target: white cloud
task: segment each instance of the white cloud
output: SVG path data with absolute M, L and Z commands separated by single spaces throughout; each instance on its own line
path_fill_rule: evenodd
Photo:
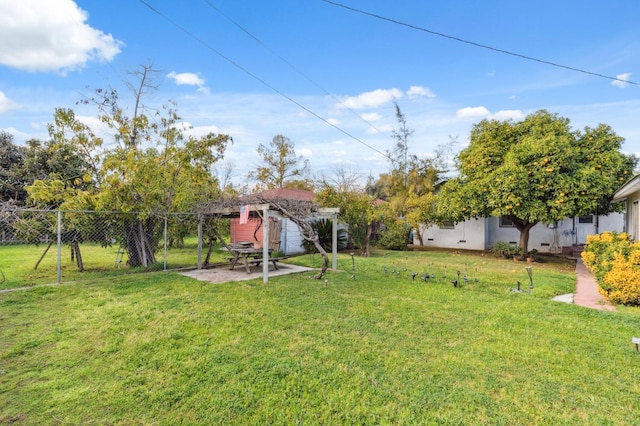
M 499 120 L 510 120 L 508 119 L 517 120 L 521 120 L 525 118 L 525 114 L 522 111 L 518 110 L 502 110 L 492 114 L 492 118 Z
M 204 85 L 205 81 L 196 73 L 192 73 L 188 72 L 184 73 L 177 73 L 173 71 L 166 75 L 174 81 L 177 85 L 191 85 L 200 87 Z
M 218 127 L 214 125 L 192 126 L 188 123 L 185 122 L 184 125 L 186 127 L 185 134 L 192 136 L 196 138 L 202 137 L 208 135 L 209 133 L 213 133 L 217 134 L 221 133 Z
M 341 123 L 340 121 L 334 118 L 330 118 L 326 120 L 328 123 L 335 126 L 339 126 Z
M 489 116 L 490 114 L 489 110 L 483 106 L 477 107 L 467 107 L 460 109 L 456 112 L 456 116 L 463 119 L 470 118 L 476 118 Z
M 629 84 L 625 81 L 629 81 L 631 77 L 632 73 L 624 73 L 616 75 L 617 80 L 613 80 L 610 85 L 621 88 L 624 88 Z
M 390 132 L 394 129 L 393 126 L 389 125 L 386 125 L 382 126 L 376 126 L 376 128 L 370 127 L 367 128 L 365 132 L 369 135 L 373 135 L 382 133 L 386 133 Z
M 409 90 L 406 93 L 410 99 L 413 99 L 421 97 L 434 98 L 437 96 L 428 88 L 427 88 L 420 86 L 411 86 Z
M 0 64 L 27 71 L 56 71 L 63 72 L 82 68 L 90 61 L 110 61 L 119 53 L 123 43 L 117 40 L 111 35 L 91 27 L 86 22 L 89 16 L 71 0 L 23 0 L 19 1 L 0 1 Z
M 403 93 L 399 89 L 394 88 L 390 89 L 379 89 L 361 94 L 353 97 L 346 98 L 338 107 L 347 107 L 353 109 L 361 109 L 365 108 L 378 107 L 384 104 L 392 101 L 403 96 Z
M 308 148 L 300 148 L 296 149 L 296 155 L 299 155 L 307 158 L 311 158 L 313 156 L 313 152 L 312 149 Z
M 1 90 L 0 93 L 0 114 L 13 109 L 17 109 L 21 107 L 20 106 L 6 97 L 6 96 Z
M 373 121 L 379 121 L 381 118 L 382 117 L 378 114 L 374 112 L 372 113 L 365 113 L 360 116 L 365 120 L 370 122 Z

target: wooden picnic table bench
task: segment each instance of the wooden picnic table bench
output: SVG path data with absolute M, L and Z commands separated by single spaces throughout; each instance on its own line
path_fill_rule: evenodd
M 263 260 L 263 248 L 232 248 L 230 253 L 234 256 L 229 259 L 231 263 L 231 268 L 232 271 L 239 261 L 245 266 L 247 273 L 251 273 L 250 267 L 253 265 L 260 265 Z M 268 261 L 273 263 L 275 269 L 278 270 L 277 263 L 279 261 L 285 259 L 285 257 L 275 257 L 273 258 L 269 257 Z M 268 249 L 269 253 L 273 251 L 272 249 Z

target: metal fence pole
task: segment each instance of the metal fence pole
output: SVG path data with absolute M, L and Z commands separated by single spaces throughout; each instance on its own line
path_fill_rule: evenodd
M 197 230 L 198 236 L 198 246 L 197 267 L 198 269 L 202 269 L 202 262 L 203 240 L 203 216 L 199 214 L 198 217 L 198 226 Z
M 167 268 L 167 221 L 168 221 L 167 217 L 165 217 L 164 222 L 164 269 L 166 272 Z
M 62 241 L 61 236 L 61 212 L 59 209 L 57 212 L 57 284 L 61 284 L 61 245 Z

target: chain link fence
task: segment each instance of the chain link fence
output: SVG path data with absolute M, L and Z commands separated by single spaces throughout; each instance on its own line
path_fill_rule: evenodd
M 198 214 L 188 213 L 162 215 L 114 212 L 13 209 L 0 214 L 0 289 L 12 288 L 43 284 L 87 280 L 122 274 L 155 270 L 172 270 L 197 266 L 201 255 L 198 249 Z

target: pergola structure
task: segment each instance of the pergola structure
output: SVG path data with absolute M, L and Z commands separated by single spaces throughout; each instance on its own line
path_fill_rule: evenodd
M 262 219 L 263 233 L 262 259 L 263 275 L 263 283 L 268 283 L 269 247 L 269 218 L 276 218 L 280 219 L 287 218 L 296 223 L 302 233 L 314 233 L 308 221 L 312 214 L 315 218 L 324 218 L 332 220 L 332 269 L 337 271 L 337 216 L 340 208 L 323 208 L 310 201 L 282 199 L 268 199 L 258 196 L 250 196 L 231 199 L 212 201 L 200 206 L 198 210 L 199 215 L 198 230 L 198 268 L 202 270 L 203 222 L 207 217 L 224 218 L 240 218 L 242 208 L 249 210 L 245 213 L 250 218 L 258 217 Z

